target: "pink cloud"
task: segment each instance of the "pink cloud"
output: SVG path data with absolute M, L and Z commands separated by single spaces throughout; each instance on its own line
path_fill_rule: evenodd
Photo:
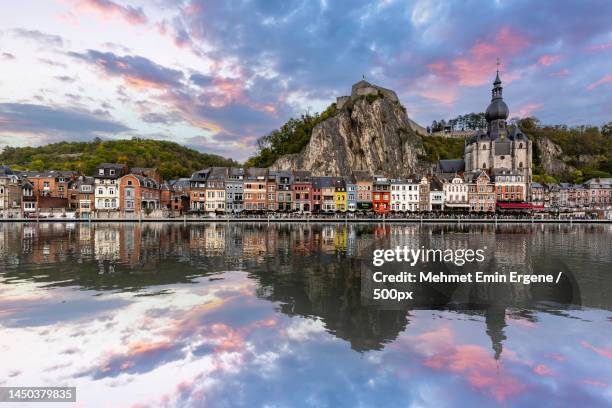
M 609 43 L 604 43 L 590 46 L 587 49 L 592 52 L 597 52 L 606 50 L 610 48 L 612 48 L 612 42 L 607 42 Z
M 98 13 L 105 18 L 111 18 L 118 17 L 122 18 L 129 23 L 133 25 L 139 25 L 146 24 L 148 20 L 145 14 L 141 8 L 136 8 L 128 6 L 123 6 L 110 0 L 79 0 L 77 6 L 80 9 L 93 11 Z
M 608 74 L 599 80 L 588 85 L 587 88 L 588 92 L 593 90 L 601 85 L 612 82 L 612 74 Z
M 565 356 L 561 355 L 563 354 L 555 353 L 551 353 L 547 355 L 547 357 L 556 361 L 558 361 L 560 362 L 565 360 Z
M 581 341 L 580 344 L 584 347 L 591 350 L 600 355 L 607 358 L 612 359 L 612 349 L 602 348 L 600 348 L 596 347 L 585 341 Z
M 517 110 L 516 115 L 522 118 L 530 116 L 534 113 L 533 112 L 541 108 L 544 105 L 541 103 L 531 103 L 521 107 Z
M 568 76 L 570 71 L 566 68 L 561 69 L 561 70 L 551 73 L 550 76 L 557 77 L 564 77 Z
M 549 367 L 544 364 L 540 364 L 535 367 L 534 366 L 533 372 L 541 376 L 552 376 L 556 375 L 556 371 Z
M 549 66 L 559 61 L 561 57 L 560 55 L 556 54 L 545 54 L 547 55 L 543 55 L 538 59 L 538 63 L 544 66 Z
M 520 383 L 519 381 L 505 372 L 490 355 L 484 347 L 476 345 L 461 345 L 449 350 L 445 350 L 435 355 L 424 360 L 423 365 L 435 370 L 443 370 L 460 375 L 466 378 L 470 385 L 476 389 L 490 394 L 498 401 L 504 401 L 511 397 L 519 394 L 525 389 L 525 385 Z
M 582 380 L 581 383 L 592 385 L 603 388 L 607 388 L 608 386 L 608 384 L 604 382 L 597 380 L 588 378 Z
M 491 80 L 491 75 L 496 69 L 496 58 L 500 56 L 508 58 L 516 54 L 530 44 L 530 41 L 525 37 L 507 27 L 503 27 L 497 33 L 493 39 L 489 41 L 478 39 L 469 51 L 469 55 L 464 55 L 456 58 L 448 62 L 438 61 L 431 63 L 426 66 L 430 72 L 435 75 L 446 79 L 446 82 L 450 84 L 457 83 L 462 86 L 477 86 L 482 85 Z M 516 76 L 506 76 L 506 81 Z

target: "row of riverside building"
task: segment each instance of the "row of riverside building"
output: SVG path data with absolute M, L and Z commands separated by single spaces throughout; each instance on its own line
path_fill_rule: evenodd
M 122 164 L 105 163 L 98 166 L 93 175 L 87 176 L 71 171 L 14 171 L 5 166 L 0 166 L 0 212 L 3 217 L 72 217 L 76 218 L 145 216 L 162 217 L 189 214 L 257 214 L 273 212 L 280 213 L 408 213 L 439 212 L 482 213 L 525 211 L 572 212 L 590 210 L 610 210 L 612 206 L 612 178 L 592 179 L 583 184 L 544 184 L 527 182 L 522 175 L 503 169 L 495 169 L 490 175 L 487 171 L 444 173 L 404 178 L 393 178 L 357 170 L 346 176 L 313 176 L 307 171 L 275 171 L 264 168 L 247 168 L 213 167 L 194 172 L 190 178 L 164 181 L 156 168 L 130 168 Z

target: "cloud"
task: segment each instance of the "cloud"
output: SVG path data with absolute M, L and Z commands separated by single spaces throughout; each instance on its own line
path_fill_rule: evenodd
M 568 76 L 570 72 L 567 68 L 564 68 L 550 74 L 550 75 L 554 77 L 564 77 Z
M 15 57 L 12 53 L 4 52 L 1 55 L 3 59 L 10 60 L 14 60 L 15 58 Z
M 428 70 L 438 76 L 445 79 L 446 83 L 455 83 L 461 86 L 478 86 L 490 82 L 492 74 L 496 69 L 496 58 L 501 55 L 508 58 L 517 53 L 529 45 L 529 40 L 521 34 L 518 33 L 508 27 L 502 27 L 492 39 L 478 39 L 470 49 L 468 55 L 455 58 L 449 62 L 439 61 L 434 62 L 427 65 Z
M 108 75 L 120 77 L 130 86 L 136 88 L 152 88 L 159 89 L 175 87 L 180 87 L 183 74 L 181 71 L 164 67 L 155 63 L 147 58 L 139 56 L 119 56 L 111 52 L 102 52 L 94 50 L 89 50 L 84 53 L 71 52 L 69 55 L 96 67 Z
M 543 55 L 538 59 L 538 63 L 544 66 L 549 66 L 559 61 L 561 56 L 559 55 L 554 55 L 546 54 L 548 55 Z
M 59 75 L 61 76 L 56 76 L 53 78 L 59 81 L 67 83 L 71 83 L 76 81 L 76 78 L 70 76 L 64 75 Z
M 150 112 L 151 113 L 146 113 L 141 116 L 142 120 L 147 123 L 158 123 L 167 125 L 183 121 L 183 119 L 179 112 L 160 113 L 156 113 Z
M 587 86 L 587 91 L 591 91 L 604 84 L 612 82 L 612 74 L 609 74 Z
M 11 32 L 14 36 L 22 38 L 31 40 L 42 44 L 51 46 L 62 47 L 64 42 L 61 36 L 44 33 L 40 31 L 36 30 L 30 30 L 22 28 L 16 28 L 11 30 Z
M 133 25 L 140 25 L 148 23 L 148 19 L 141 7 L 123 6 L 110 0 L 78 0 L 77 7 L 81 9 L 95 11 L 105 18 L 110 18 L 119 17 Z
M 588 47 L 587 50 L 591 51 L 592 52 L 598 52 L 607 50 L 612 48 L 612 41 L 610 42 L 599 44 L 593 45 Z
M 544 105 L 541 103 L 529 103 L 529 104 L 522 106 L 518 108 L 515 115 L 521 118 L 532 116 L 534 111 L 535 111 L 539 109 Z
M 0 103 L 0 134 L 18 134 L 48 136 L 69 138 L 79 134 L 85 137 L 89 135 L 122 133 L 131 129 L 120 123 L 86 110 L 80 109 L 16 103 Z

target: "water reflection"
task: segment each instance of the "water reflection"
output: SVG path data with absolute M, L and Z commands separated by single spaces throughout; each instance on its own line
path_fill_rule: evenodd
M 602 288 L 610 288 L 610 225 L 468 225 L 383 225 L 225 224 L 40 224 L 0 226 L 0 385 L 77 385 L 80 399 L 86 406 L 187 406 L 191 405 L 220 406 L 357 406 L 421 405 L 426 406 L 490 406 L 495 404 L 556 406 L 567 405 L 605 406 L 611 404 L 609 381 L 611 377 L 610 298 Z M 450 288 L 444 296 L 432 289 L 431 298 L 443 298 L 437 310 L 386 310 L 363 305 L 360 292 L 360 265 L 371 258 L 371 248 L 399 245 L 458 248 L 488 247 L 496 254 L 487 267 L 527 271 L 562 268 L 572 272 L 573 290 L 543 290 L 531 286 Z M 470 308 L 453 301 L 457 298 L 470 298 Z

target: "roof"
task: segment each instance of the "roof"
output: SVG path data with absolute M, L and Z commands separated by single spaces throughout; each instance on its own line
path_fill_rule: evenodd
M 468 172 L 464 173 L 464 177 L 463 177 L 465 182 L 476 182 L 479 177 L 484 174 L 485 177 L 489 180 L 490 180 L 490 178 L 486 172 L 481 170 L 482 171 L 478 171 Z
M 325 188 L 334 187 L 334 178 L 330 176 L 319 176 L 317 177 L 313 177 L 312 179 L 312 183 L 314 188 Z
M 436 177 L 434 177 L 436 176 L 432 177 L 429 184 L 430 186 L 430 190 L 433 191 L 441 191 L 443 190 L 443 186 L 441 181 Z
M 245 172 L 243 168 L 231 167 L 230 166 L 229 171 L 230 176 L 244 176 Z
M 441 173 L 457 173 L 465 170 L 465 163 L 463 159 L 454 159 L 450 160 L 438 160 L 438 167 Z
M 514 171 L 510 169 L 506 168 L 494 168 L 492 172 L 493 177 L 494 176 L 505 175 L 516 175 L 518 174 Z
M 102 163 L 98 165 L 97 168 L 110 168 L 119 169 L 123 169 L 127 166 L 125 164 L 117 163 Z
M 247 178 L 254 179 L 255 179 L 259 177 L 266 177 L 268 174 L 268 170 L 267 168 L 263 168 L 251 167 L 246 170 Z
M 209 172 L 208 175 L 207 180 L 224 180 L 228 177 L 229 171 L 227 167 L 212 167 Z
M 9 167 L 4 165 L 0 165 L 0 175 L 12 175 L 14 174 L 13 170 Z
M 131 173 L 124 176 L 125 177 L 126 177 L 130 176 L 135 178 L 139 181 L 140 185 L 145 187 L 152 188 L 159 188 L 157 181 L 149 177 L 143 176 L 139 174 L 135 174 Z
M 208 169 L 203 169 L 192 173 L 190 180 L 193 181 L 206 181 L 207 178 L 210 171 L 210 168 L 206 168 Z
M 71 178 L 77 175 L 76 171 L 52 170 L 45 170 L 43 171 L 26 171 L 20 172 L 21 175 L 30 178 L 53 178 L 58 177 Z

